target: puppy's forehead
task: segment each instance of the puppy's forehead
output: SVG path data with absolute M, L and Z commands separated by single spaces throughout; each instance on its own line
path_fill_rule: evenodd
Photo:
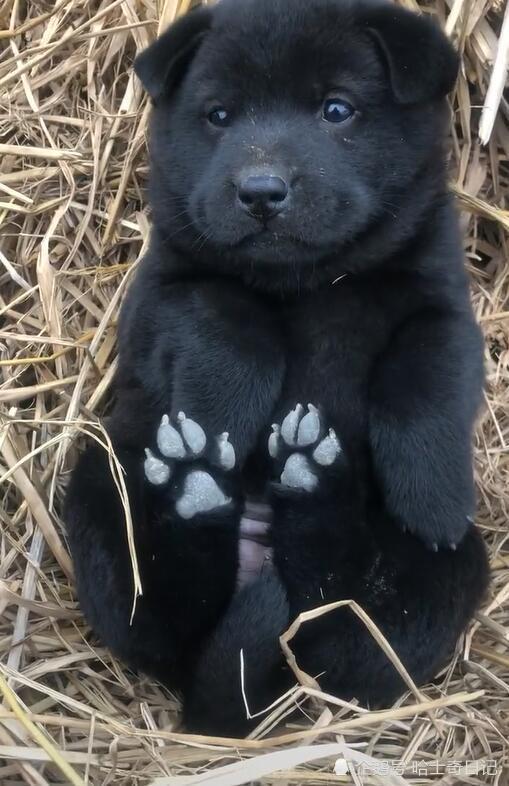
M 204 43 L 196 64 L 198 74 L 204 82 L 214 83 L 251 93 L 259 88 L 265 96 L 271 89 L 275 92 L 298 90 L 312 85 L 349 87 L 348 81 L 360 81 L 367 86 L 382 79 L 383 71 L 374 45 L 356 21 L 355 6 L 348 0 L 221 0 L 217 5 L 212 29 Z

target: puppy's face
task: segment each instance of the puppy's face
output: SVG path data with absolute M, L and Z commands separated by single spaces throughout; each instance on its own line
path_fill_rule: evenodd
M 260 264 L 313 263 L 352 242 L 380 220 L 397 221 L 399 202 L 435 150 L 441 135 L 442 112 L 437 110 L 455 72 L 455 57 L 439 32 L 414 16 L 388 6 L 351 6 L 336 0 L 224 0 L 216 8 L 191 13 L 194 31 L 185 32 L 182 57 L 172 60 L 167 49 L 158 68 L 162 89 L 152 87 L 155 104 L 152 129 L 152 153 L 155 220 L 178 240 L 179 233 L 193 249 L 208 245 L 238 260 Z M 408 73 L 408 57 L 419 58 L 410 41 L 399 41 L 417 34 L 439 42 L 442 72 L 431 76 L 428 69 L 437 63 L 419 62 L 422 73 Z M 169 64 L 166 76 L 162 75 L 165 57 Z

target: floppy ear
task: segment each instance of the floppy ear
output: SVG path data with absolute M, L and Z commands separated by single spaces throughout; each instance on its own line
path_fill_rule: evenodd
M 212 12 L 209 7 L 200 7 L 175 21 L 168 29 L 137 57 L 134 63 L 134 70 L 152 99 L 156 101 L 165 93 L 169 93 L 177 84 L 183 75 L 201 41 L 211 26 Z
M 435 22 L 429 17 L 411 12 L 400 7 L 384 5 L 365 12 L 362 19 L 369 32 L 377 41 L 387 65 L 394 97 L 400 104 L 417 104 L 445 97 L 454 85 L 458 71 L 459 59 L 448 39 Z

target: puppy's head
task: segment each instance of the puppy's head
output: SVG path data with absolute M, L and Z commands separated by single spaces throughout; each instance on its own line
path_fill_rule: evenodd
M 457 57 L 445 37 L 431 19 L 376 0 L 223 0 L 215 6 L 197 9 L 178 21 L 136 60 L 135 69 L 154 102 L 151 143 L 154 220 L 174 242 L 195 250 L 205 246 L 239 262 L 264 264 L 315 263 L 362 237 L 375 223 L 397 221 L 400 206 L 419 180 L 435 167 L 444 125 L 444 98 L 456 79 Z

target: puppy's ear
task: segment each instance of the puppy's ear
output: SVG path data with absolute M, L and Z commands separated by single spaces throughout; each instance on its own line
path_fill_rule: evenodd
M 134 63 L 134 70 L 148 93 L 155 102 L 165 93 L 169 93 L 177 84 L 182 77 L 203 38 L 211 26 L 212 12 L 209 7 L 201 7 L 190 12 L 173 23 L 168 29 L 137 57 Z
M 440 28 L 431 18 L 411 12 L 399 7 L 384 4 L 366 11 L 363 16 L 363 23 L 378 43 L 388 68 L 393 93 L 396 100 L 402 104 L 417 104 L 445 97 L 454 85 L 458 71 L 459 60 L 457 54 Z

